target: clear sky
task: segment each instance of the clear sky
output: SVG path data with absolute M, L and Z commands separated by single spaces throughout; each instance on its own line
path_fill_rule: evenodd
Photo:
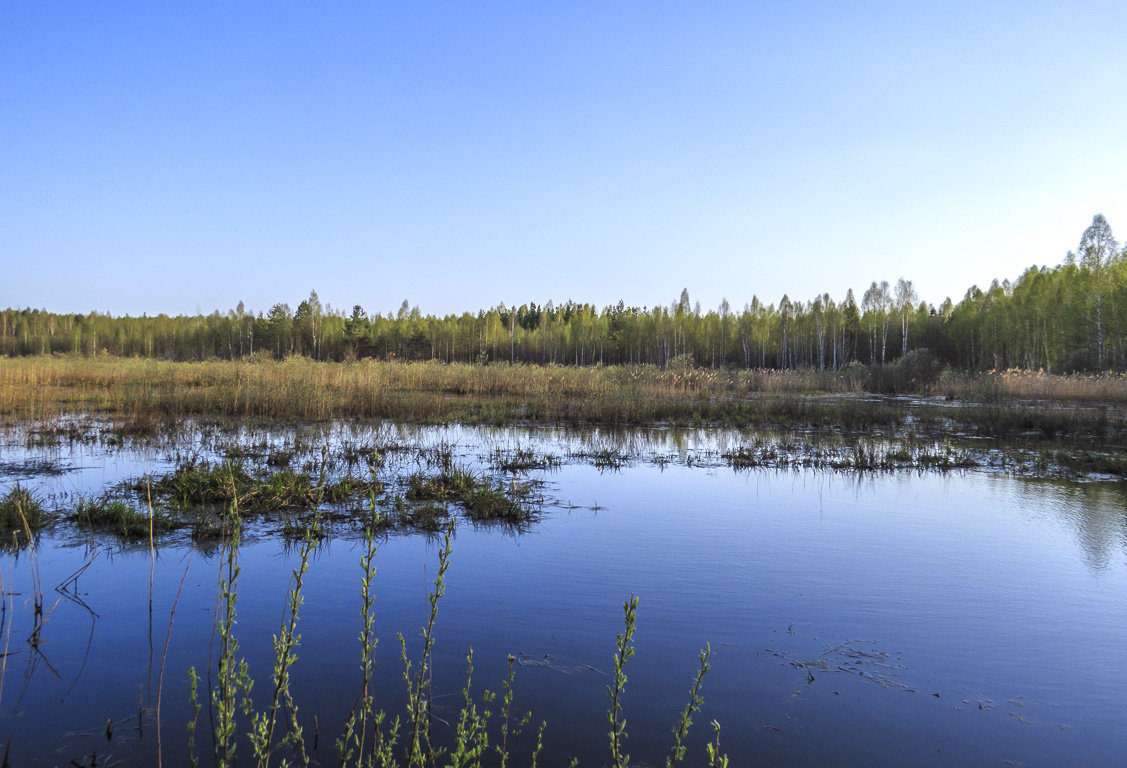
M 1063 258 L 1098 211 L 1127 237 L 1127 2 L 888 3 L 602 2 L 187 2 L 11 2 L 0 4 L 0 306 L 44 307 L 55 311 L 170 314 L 299 302 L 313 289 L 335 308 L 391 312 L 405 299 L 435 314 L 532 301 L 670 304 L 684 286 L 708 310 L 725 297 L 738 309 L 756 293 L 763 301 L 862 292 L 872 280 L 907 278 L 932 303 Z

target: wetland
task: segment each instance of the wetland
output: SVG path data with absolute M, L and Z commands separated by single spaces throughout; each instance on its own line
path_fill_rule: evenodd
M 700 707 L 684 740 L 686 765 L 708 765 L 714 740 L 735 765 L 1112 764 L 1124 750 L 1127 664 L 1127 499 L 1114 445 L 1003 441 L 974 434 L 925 433 L 907 423 L 886 431 L 780 430 L 761 427 L 408 424 L 368 419 L 337 419 L 296 425 L 215 417 L 141 421 L 136 416 L 78 411 L 8 422 L 0 451 L 0 493 L 5 508 L 35 509 L 37 517 L 5 529 L 1 723 L 10 765 L 104 765 L 213 763 L 225 722 L 232 728 L 233 764 L 254 764 L 251 721 L 240 706 L 270 713 L 279 637 L 293 639 L 273 757 L 340 765 L 337 740 L 356 732 L 356 703 L 367 690 L 372 712 L 403 720 L 397 750 L 411 743 L 411 723 L 426 723 L 427 743 L 453 761 L 465 732 L 488 736 L 484 764 L 500 763 L 494 748 L 504 743 L 513 764 L 614 764 L 607 730 L 623 729 L 618 749 L 637 765 L 664 765 L 708 647 Z M 617 727 L 607 723 L 630 597 L 638 598 Z M 474 727 L 464 728 L 467 657 L 472 650 Z M 224 678 L 223 658 L 256 682 L 248 693 Z M 436 622 L 429 621 L 437 577 L 441 577 Z M 486 721 L 484 689 L 498 692 Z M 511 704 L 501 714 L 508 679 Z

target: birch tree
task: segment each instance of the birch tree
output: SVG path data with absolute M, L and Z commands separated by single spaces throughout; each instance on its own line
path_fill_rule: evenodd
M 1095 214 L 1091 224 L 1084 232 L 1080 241 L 1078 251 L 1082 268 L 1092 271 L 1095 300 L 1095 313 L 1097 362 L 1098 368 L 1103 369 L 1104 344 L 1102 304 L 1104 273 L 1116 255 L 1119 247 L 1111 228 L 1103 214 Z

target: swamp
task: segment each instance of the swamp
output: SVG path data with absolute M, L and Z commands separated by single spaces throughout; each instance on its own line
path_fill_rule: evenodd
M 1091 20 L 1107 31 L 1127 29 L 1127 5 L 897 3 L 66 3 L 5 2 L 0 19 L 0 768 L 696 768 L 1122 766 L 1127 760 L 1127 254 L 1109 221 L 1127 216 L 1123 45 L 1096 45 Z
M 0 580 L 0 736 L 6 765 L 627 765 L 1112 765 L 1127 748 L 1127 495 L 1122 388 L 1115 379 L 962 379 L 928 391 L 891 394 L 724 372 L 281 362 L 188 364 L 31 359 L 0 364 Z

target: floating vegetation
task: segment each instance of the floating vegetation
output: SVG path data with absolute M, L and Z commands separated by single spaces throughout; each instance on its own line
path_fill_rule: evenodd
M 296 450 L 292 449 L 278 449 L 268 453 L 265 457 L 265 465 L 272 467 L 288 467 L 296 454 Z
M 263 458 L 266 454 L 267 448 L 264 444 L 254 445 L 248 445 L 240 443 L 233 443 L 224 447 L 222 453 L 225 458 L 230 461 L 238 461 L 246 459 L 256 459 Z
M 843 673 L 856 676 L 876 684 L 883 688 L 892 688 L 914 693 L 918 691 L 898 679 L 901 673 L 907 670 L 899 654 L 882 651 L 874 641 L 847 640 L 841 643 L 825 648 L 814 658 L 792 659 L 784 652 L 772 649 L 765 651 L 777 657 L 788 661 L 791 666 L 806 673 L 807 684 L 813 684 L 822 673 Z
M 370 441 L 345 439 L 341 441 L 339 449 L 340 456 L 347 466 L 351 467 L 362 464 L 372 467 L 378 466 L 380 462 L 381 447 Z
M 28 457 L 22 460 L 8 462 L 0 461 L 0 476 L 10 476 L 28 478 L 36 476 L 57 476 L 70 472 L 73 468 L 53 459 Z
M 299 537 L 315 511 L 326 532 L 374 526 L 383 531 L 414 530 L 436 533 L 454 518 L 526 526 L 542 511 L 547 480 L 528 473 L 556 471 L 566 465 L 585 464 L 603 471 L 619 471 L 631 466 L 832 471 L 846 473 L 885 471 L 944 472 L 973 469 L 1032 477 L 1122 481 L 1127 475 L 1127 454 L 1113 441 L 1068 442 L 1046 436 L 1055 429 L 1065 434 L 1070 411 L 1027 412 L 1022 423 L 1031 430 L 1025 439 L 988 439 L 976 430 L 948 437 L 941 406 L 931 404 L 914 412 L 901 430 L 860 435 L 848 431 L 691 428 L 566 430 L 473 428 L 461 426 L 419 428 L 388 423 L 281 426 L 190 419 L 144 443 L 115 444 L 118 423 L 110 418 L 62 418 L 56 423 L 15 424 L 3 435 L 16 452 L 0 464 L 0 474 L 39 481 L 32 490 L 49 491 L 52 477 L 85 470 L 78 457 L 89 452 L 77 429 L 89 430 L 96 449 L 107 453 L 161 450 L 169 466 L 121 486 L 83 488 L 91 496 L 66 502 L 67 488 L 50 492 L 63 497 L 52 505 L 74 512 L 51 519 L 126 538 L 147 536 L 151 523 L 146 508 L 154 504 L 152 531 L 184 530 L 199 542 L 224 537 L 231 532 L 226 510 L 237 501 L 239 515 L 261 515 L 265 524 L 289 538 Z M 72 441 L 69 450 L 55 446 L 23 447 L 31 434 Z M 858 399 L 849 403 L 863 412 L 867 405 Z M 814 401 L 794 401 L 799 410 Z
M 64 443 L 72 445 L 79 444 L 88 444 L 98 442 L 100 438 L 99 431 L 92 424 L 79 422 L 69 419 L 60 419 L 52 423 L 28 429 L 26 433 L 25 442 L 27 448 L 49 448 L 56 447 Z
M 393 519 L 388 520 L 389 525 L 394 522 L 424 531 L 437 532 L 445 526 L 450 518 L 449 507 L 433 502 L 425 502 L 417 505 L 400 505 L 398 515 Z

